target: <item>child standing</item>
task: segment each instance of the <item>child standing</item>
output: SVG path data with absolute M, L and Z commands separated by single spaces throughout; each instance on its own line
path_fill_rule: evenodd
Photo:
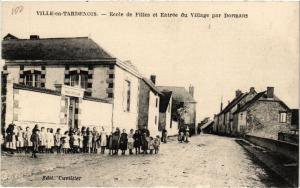
M 149 146 L 150 154 L 153 154 L 154 146 L 154 141 L 153 137 L 149 137 Z
M 136 154 L 140 154 L 141 140 L 141 135 L 139 130 L 136 130 L 133 136 L 134 142 L 134 149 L 135 147 Z
M 159 150 L 160 144 L 160 139 L 158 134 L 154 140 L 154 146 L 155 154 L 157 154 Z
M 22 128 L 20 127 L 22 126 L 18 126 L 17 128 L 16 139 L 16 145 L 17 153 L 21 153 L 23 150 L 24 137 Z
M 50 153 L 52 146 L 52 145 L 54 141 L 53 135 L 50 133 L 50 128 L 47 128 L 46 137 L 46 153 Z
M 73 145 L 73 151 L 74 153 L 78 153 L 79 147 L 79 134 L 78 136 L 79 131 L 78 131 L 74 133 L 73 138 L 74 138 Z
M 60 153 L 61 151 L 61 142 L 62 134 L 60 132 L 60 128 L 58 128 L 54 136 L 54 142 L 57 153 Z
M 133 137 L 134 133 L 133 134 L 134 130 L 132 129 L 131 129 L 129 134 L 128 135 L 128 144 L 129 154 L 132 155 L 133 154 L 132 149 L 133 151 L 134 141 Z
M 26 153 L 29 153 L 32 147 L 32 142 L 30 140 L 32 132 L 30 130 L 28 126 L 27 125 L 24 135 L 24 148 Z
M 87 128 L 87 138 L 88 144 L 87 142 L 88 153 L 91 153 L 92 151 L 92 143 L 93 139 L 92 130 L 89 130 L 89 128 Z
M 63 153 L 66 153 L 64 154 L 68 153 L 68 151 L 70 148 L 70 142 L 69 144 L 70 139 L 68 133 L 70 132 L 66 131 L 64 134 L 64 136 L 62 138 L 62 145 Z
M 103 126 L 102 125 L 102 130 L 100 134 L 100 140 L 101 154 L 104 154 L 105 152 L 105 148 L 107 145 L 107 135 Z
M 83 152 L 83 136 L 81 132 L 80 131 L 79 129 L 77 134 L 78 136 L 79 150 L 79 152 Z
M 40 152 L 43 153 L 45 152 L 46 144 L 47 140 L 46 139 L 47 135 L 46 137 L 45 127 L 41 127 L 40 138 Z

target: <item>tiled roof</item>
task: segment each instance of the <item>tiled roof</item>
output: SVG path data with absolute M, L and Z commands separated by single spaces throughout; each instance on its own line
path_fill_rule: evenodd
M 257 93 L 252 99 L 247 102 L 239 109 L 235 112 L 233 113 L 239 113 L 237 112 L 245 111 L 247 109 L 258 100 L 266 93 L 266 91 L 262 91 L 264 92 Z
M 8 60 L 81 60 L 104 59 L 115 58 L 112 56 L 97 44 L 91 39 L 87 37 L 76 37 L 74 38 L 52 38 L 30 39 L 4 39 L 2 42 L 2 58 Z
M 229 111 L 237 104 L 245 97 L 250 93 L 244 93 L 237 97 L 226 106 L 219 114 L 225 113 Z
M 160 101 L 159 112 L 166 112 L 167 109 L 172 95 L 172 91 L 162 90 L 164 91 L 161 91 L 163 95 L 160 97 Z
M 157 86 L 157 87 L 160 91 L 167 90 L 172 91 L 172 95 L 173 99 L 179 102 L 185 102 L 196 103 L 196 101 L 189 93 L 184 87 L 167 86 Z

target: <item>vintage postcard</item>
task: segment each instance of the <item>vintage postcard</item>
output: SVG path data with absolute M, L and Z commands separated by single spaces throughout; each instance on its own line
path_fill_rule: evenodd
M 298 187 L 299 115 L 299 2 L 82 2 L 11 2 L 1 2 L 1 186 L 12 187 L 241 187 Z

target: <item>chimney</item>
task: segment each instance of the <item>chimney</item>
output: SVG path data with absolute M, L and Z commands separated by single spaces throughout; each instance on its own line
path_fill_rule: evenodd
M 235 95 L 236 93 L 236 97 L 238 97 L 242 94 L 241 90 L 236 90 Z
M 30 39 L 33 40 L 38 40 L 39 39 L 39 35 L 30 35 Z
M 267 87 L 267 98 L 274 98 L 274 87 Z
M 222 112 L 223 108 L 223 102 L 221 102 L 220 107 L 220 112 Z
M 249 93 L 251 94 L 255 94 L 255 92 L 256 92 L 254 87 L 250 87 Z
M 189 93 L 193 98 L 194 96 L 194 88 L 191 84 L 189 87 Z
M 152 84 L 156 84 L 156 76 L 154 75 L 150 75 L 150 80 L 154 83 Z

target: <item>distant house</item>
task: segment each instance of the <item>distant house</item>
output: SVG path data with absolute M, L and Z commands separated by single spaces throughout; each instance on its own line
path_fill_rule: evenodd
M 91 39 L 87 37 L 59 38 L 41 38 L 37 35 L 31 35 L 29 39 L 21 39 L 9 34 L 2 40 L 2 57 L 5 61 L 2 74 L 3 84 L 8 84 L 6 96 L 3 99 L 2 103 L 5 107 L 3 113 L 2 121 L 6 126 L 12 122 L 18 125 L 27 126 L 32 126 L 37 123 L 41 126 L 52 127 L 59 127 L 64 129 L 73 128 L 79 128 L 83 126 L 105 126 L 109 132 L 113 128 L 118 127 L 128 129 L 132 128 L 136 130 L 138 123 L 138 108 L 139 82 L 142 77 L 136 68 L 128 61 L 121 61 L 116 58 L 107 52 Z
M 159 126 L 160 130 L 166 130 L 169 136 L 172 136 L 178 134 L 178 129 L 177 124 L 173 125 L 172 122 L 171 116 L 172 102 L 172 92 L 167 90 L 163 90 L 160 92 L 164 95 L 161 95 L 160 99 L 159 116 Z
M 175 123 L 176 124 L 182 126 L 188 126 L 190 130 L 191 133 L 194 134 L 196 133 L 196 103 L 197 103 L 193 97 L 194 95 L 194 87 L 192 86 L 189 87 L 189 91 L 187 91 L 184 87 L 166 86 L 157 86 L 157 88 L 161 91 L 165 90 L 167 91 L 171 91 L 172 93 L 172 106 L 171 110 L 172 124 L 173 127 Z M 184 109 L 185 113 L 183 114 L 181 118 L 180 118 L 178 110 L 181 110 L 179 109 Z
M 288 131 L 291 127 L 291 111 L 287 105 L 274 94 L 274 87 L 267 87 L 267 90 L 262 92 L 257 93 L 254 97 L 243 105 L 238 108 L 233 114 L 234 118 L 234 123 L 235 128 L 239 134 L 250 134 L 262 137 L 268 138 L 277 139 L 278 133 Z
M 214 124 L 214 128 L 213 129 L 217 131 L 220 134 L 234 135 L 238 133 L 237 132 L 233 124 L 233 114 L 234 112 L 248 101 L 252 99 L 256 94 L 255 88 L 251 87 L 249 91 L 249 92 L 244 93 L 243 94 L 241 90 L 236 90 L 235 95 L 235 97 L 231 102 L 229 101 L 227 106 L 224 109 L 222 108 L 223 104 L 221 104 L 221 108 L 220 113 L 215 116 Z
M 140 91 L 139 95 L 138 122 L 138 127 L 141 129 L 145 127 L 147 127 L 150 132 L 150 134 L 155 136 L 161 134 L 160 131 L 159 127 L 160 105 L 160 98 L 163 94 L 157 89 L 155 85 L 156 77 L 152 74 L 150 80 L 146 78 L 143 77 L 140 81 L 139 91 Z

